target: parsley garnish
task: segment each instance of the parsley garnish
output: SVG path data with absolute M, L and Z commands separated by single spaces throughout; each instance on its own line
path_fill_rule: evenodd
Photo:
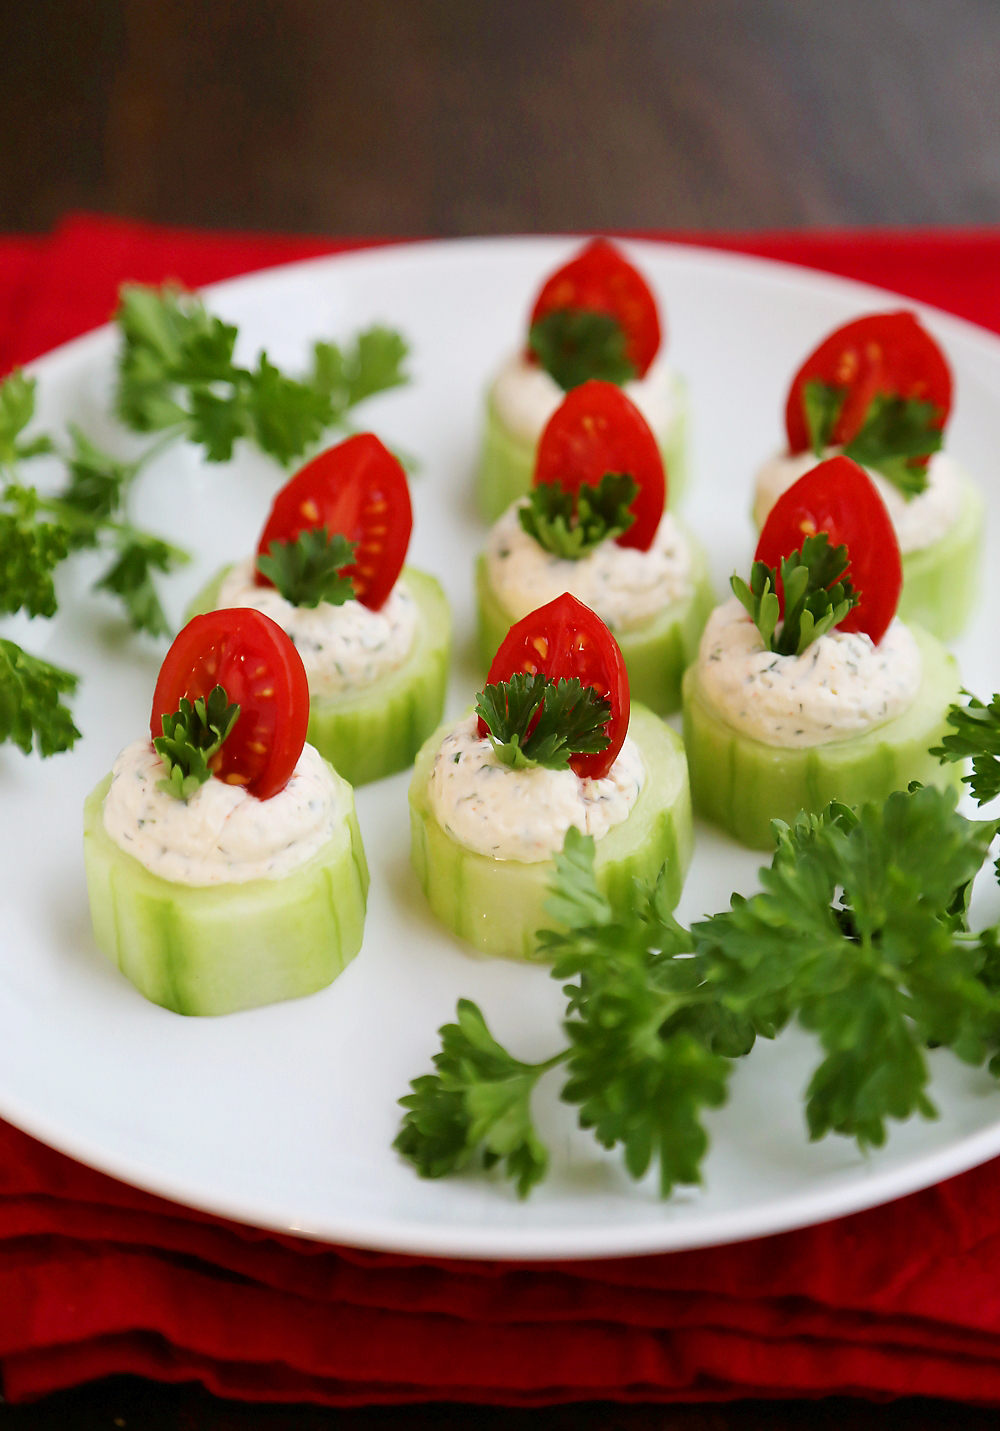
M 246 437 L 285 466 L 304 453 L 331 426 L 343 426 L 349 410 L 366 397 L 409 381 L 402 365 L 409 349 L 399 334 L 377 326 L 360 334 L 346 351 L 329 342 L 314 345 L 312 370 L 301 381 L 284 375 L 262 351 L 254 367 L 244 368 L 233 362 L 237 328 L 209 314 L 196 296 L 167 285 L 159 289 L 129 283 L 122 287 L 116 319 L 124 339 L 120 356 L 116 408 L 123 422 L 141 433 L 172 429 L 204 447 L 208 461 L 229 461 L 236 441 Z
M 779 630 L 780 609 L 776 593 L 777 575 L 775 569 L 760 561 L 753 562 L 750 587 L 735 573 L 731 579 L 731 587 L 757 626 L 767 649 L 783 655 L 800 655 L 811 643 L 840 623 L 860 599 L 846 574 L 849 559 L 846 546 L 830 547 L 827 533 L 822 532 L 803 540 L 802 549 L 781 560 L 781 578 L 784 590 L 785 614 Z
M 610 314 L 583 309 L 565 308 L 552 311 L 531 326 L 527 343 L 541 365 L 565 392 L 591 379 L 599 379 L 622 385 L 636 377 L 636 369 L 626 355 L 627 342 L 625 332 L 616 318 Z
M 558 770 L 568 768 L 571 754 L 596 753 L 608 748 L 610 740 L 605 728 L 611 716 L 610 701 L 600 697 L 593 686 L 583 686 L 577 678 L 552 680 L 539 673 L 532 675 L 515 672 L 508 681 L 486 686 L 477 698 L 476 712 L 487 725 L 493 750 L 501 762 L 516 769 L 540 766 Z
M 632 912 L 616 917 L 594 878 L 594 840 L 569 829 L 547 910 L 564 927 L 539 933 L 539 953 L 553 960 L 552 977 L 565 981 L 567 1045 L 541 1064 L 522 1064 L 491 1038 L 477 1006 L 461 1001 L 458 1024 L 442 1028 L 443 1052 L 434 1058 L 439 1072 L 413 1080 L 396 1146 L 428 1178 L 469 1165 L 481 1151 L 487 1167 L 504 1158 L 522 1196 L 545 1175 L 548 1157 L 531 1120 L 530 1093 L 545 1070 L 566 1064 L 562 1101 L 578 1105 L 578 1120 L 604 1147 L 622 1146 L 627 1171 L 640 1178 L 655 1160 L 663 1196 L 678 1184 L 697 1183 L 708 1140 L 701 1114 L 725 1102 L 734 1059 L 750 1054 L 759 1035 L 771 1038 L 793 1020 L 816 1037 L 822 1055 L 805 1095 L 810 1138 L 833 1132 L 854 1137 L 861 1147 L 884 1143 L 887 1119 L 937 1115 L 928 1094 L 927 1047 L 946 1046 L 965 1062 L 1000 1071 L 1000 936 L 994 928 L 971 934 L 966 921 L 970 888 L 997 830 L 997 822 L 967 820 L 955 811 L 955 792 L 915 786 L 856 812 L 832 803 L 821 816 L 800 815 L 791 827 L 775 821 L 777 847 L 771 866 L 761 871 L 762 892 L 749 899 L 734 894 L 730 909 L 683 930 L 666 908 L 664 880 L 637 890 Z
M 941 448 L 944 436 L 939 424 L 940 410 L 932 404 L 888 394 L 876 394 L 869 405 L 862 428 L 843 449 L 844 454 L 864 466 L 877 470 L 895 485 L 908 500 L 927 488 L 926 459 Z M 805 383 L 803 390 L 803 407 L 812 450 L 820 458 L 830 444 L 832 435 L 847 395 L 847 389 L 830 386 L 817 379 Z
M 70 712 L 60 701 L 60 695 L 73 693 L 78 683 L 76 675 L 30 655 L 13 642 L 0 638 L 0 744 L 10 739 L 27 755 L 35 742 L 39 755 L 45 757 L 71 748 L 80 733 L 74 726 Z
M 523 530 L 549 552 L 564 559 L 576 560 L 586 555 L 606 539 L 617 537 L 629 529 L 636 518 L 629 508 L 640 490 L 633 478 L 627 474 L 605 473 L 598 485 L 582 483 L 575 494 L 564 490 L 558 482 L 540 483 L 531 488 L 527 503 L 518 509 L 518 517 Z
M 339 605 L 354 597 L 355 591 L 352 578 L 339 575 L 341 569 L 353 562 L 355 547 L 341 533 L 328 534 L 326 526 L 318 528 L 304 528 L 294 541 L 275 541 L 270 543 L 267 555 L 257 557 L 256 566 L 273 584 L 285 599 L 296 606 L 315 608 L 322 602 Z
M 963 761 L 972 757 L 972 773 L 962 777 L 980 806 L 1000 795 L 1000 695 L 995 694 L 988 706 L 971 694 L 967 706 L 951 705 L 946 719 L 955 731 L 943 737 L 941 746 L 932 748 L 930 753 L 937 756 L 942 763 Z
M 182 696 L 177 713 L 161 715 L 163 734 L 153 740 L 153 744 L 163 763 L 167 778 L 157 782 L 157 788 L 177 798 L 185 801 L 212 776 L 211 762 L 231 732 L 240 714 L 240 705 L 228 703 L 227 693 L 221 685 L 215 685 L 207 700 L 199 696 L 193 703 Z

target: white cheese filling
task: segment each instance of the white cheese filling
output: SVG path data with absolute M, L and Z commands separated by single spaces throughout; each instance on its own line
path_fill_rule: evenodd
M 285 877 L 309 861 L 327 843 L 347 813 L 343 786 L 317 751 L 306 743 L 287 786 L 270 798 L 262 801 L 242 788 L 211 777 L 186 802 L 156 788 L 166 772 L 149 739 L 137 741 L 125 748 L 114 763 L 112 781 L 103 809 L 104 828 L 112 840 L 154 874 L 173 882 L 197 887 Z
M 522 528 L 517 514 L 524 501 L 513 504 L 492 527 L 485 552 L 491 585 L 512 618 L 518 620 L 567 591 L 596 612 L 612 630 L 626 630 L 644 624 L 670 603 L 690 596 L 693 586 L 691 550 L 683 530 L 669 513 L 665 511 L 648 552 L 618 545 L 614 539 L 607 539 L 580 560 L 563 559 L 548 552 Z
M 627 738 L 608 775 L 600 779 L 580 778 L 570 769 L 558 771 L 543 767 L 515 770 L 499 762 L 488 738 L 479 738 L 476 714 L 463 719 L 441 744 L 429 780 L 429 798 L 436 820 L 451 838 L 472 851 L 498 859 L 532 863 L 547 860 L 562 849 L 566 833 L 571 826 L 598 839 L 627 818 L 646 780 L 645 769 L 637 746 Z
M 923 677 L 920 649 L 909 629 L 896 617 L 876 647 L 866 634 L 831 631 L 810 644 L 800 656 L 779 655 L 765 649 L 760 633 L 736 597 L 714 609 L 702 637 L 697 664 L 697 678 L 707 700 L 718 716 L 734 729 L 768 745 L 790 749 L 815 746 L 856 737 L 901 715 L 916 697 Z
M 566 393 L 544 368 L 528 361 L 520 351 L 505 364 L 493 384 L 492 397 L 498 416 L 505 427 L 521 441 L 533 445 L 537 442 L 549 420 L 566 397 Z M 626 383 L 622 390 L 640 411 L 659 440 L 663 441 L 679 411 L 680 401 L 676 376 L 664 359 L 655 359 L 642 379 Z
M 218 608 L 253 607 L 271 618 L 289 635 L 303 660 L 311 695 L 335 697 L 368 687 L 383 676 L 399 668 L 413 650 L 419 618 L 417 603 L 403 580 L 397 581 L 382 607 L 377 612 L 352 599 L 338 606 L 322 601 L 314 608 L 294 606 L 274 588 L 255 584 L 253 557 L 234 566 L 224 578 L 216 602 Z
M 919 550 L 942 538 L 958 519 L 961 510 L 963 477 L 960 470 L 948 454 L 939 452 L 931 456 L 927 471 L 928 484 L 924 491 L 908 500 L 894 484 L 873 469 L 865 469 L 882 497 L 896 532 L 902 555 Z M 757 474 L 754 517 L 759 529 L 778 498 L 796 481 L 827 457 L 837 455 L 841 449 L 828 449 L 823 459 L 818 459 L 811 451 L 793 456 L 778 454 L 764 463 Z

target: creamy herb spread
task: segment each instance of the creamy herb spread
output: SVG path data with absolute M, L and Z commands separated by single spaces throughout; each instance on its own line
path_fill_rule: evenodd
M 567 395 L 545 369 L 527 361 L 522 352 L 512 357 L 501 370 L 493 385 L 492 396 L 498 416 L 505 427 L 523 442 L 536 444 L 550 418 Z M 680 405 L 676 376 L 665 360 L 657 359 L 642 379 L 624 384 L 623 391 L 640 411 L 658 439 L 663 440 L 677 415 Z
M 492 527 L 485 552 L 491 586 L 515 621 L 567 591 L 595 611 L 611 629 L 625 630 L 644 624 L 670 603 L 690 596 L 693 585 L 691 550 L 683 530 L 669 513 L 664 513 L 649 551 L 620 546 L 610 537 L 579 560 L 567 560 L 548 552 L 523 529 L 518 518 L 518 501 Z
M 627 738 L 607 777 L 600 779 L 579 778 L 571 769 L 557 771 L 543 767 L 515 770 L 499 762 L 488 738 L 479 738 L 477 717 L 473 714 L 460 721 L 445 738 L 437 754 L 429 782 L 429 799 L 437 821 L 450 837 L 470 850 L 499 859 L 531 863 L 547 860 L 560 851 L 570 825 L 599 840 L 608 830 L 626 820 L 645 782 L 645 769 L 637 746 Z
M 923 492 L 908 500 L 895 485 L 873 469 L 865 469 L 873 481 L 888 510 L 903 554 L 921 549 L 942 538 L 958 519 L 961 510 L 963 478 L 960 469 L 946 453 L 933 454 L 928 465 L 928 485 Z M 765 463 L 757 473 L 754 515 L 758 528 L 762 527 L 768 513 L 781 494 L 822 460 L 839 453 L 840 449 L 830 448 L 820 460 L 811 451 L 791 457 L 780 453 Z
M 338 606 L 322 601 L 316 608 L 298 607 L 287 601 L 275 588 L 256 585 L 253 578 L 255 561 L 251 558 L 234 566 L 224 578 L 216 603 L 218 607 L 253 607 L 273 619 L 291 638 L 304 662 L 311 695 L 340 696 L 366 687 L 403 664 L 414 646 L 419 618 L 417 603 L 403 580 L 397 581 L 381 609 L 374 611 L 352 599 Z
M 866 634 L 833 630 L 810 644 L 800 656 L 779 655 L 765 649 L 759 632 L 739 600 L 734 597 L 713 611 L 702 637 L 697 664 L 697 681 L 714 712 L 731 727 L 765 744 L 787 748 L 815 746 L 856 737 L 901 715 L 916 697 L 923 677 L 920 649 L 909 629 L 896 618 L 876 647 Z
M 118 755 L 103 812 L 104 827 L 110 838 L 154 874 L 173 882 L 199 886 L 283 878 L 305 864 L 326 844 L 347 813 L 344 788 L 315 748 L 306 744 L 288 784 L 275 795 L 263 802 L 240 787 L 210 777 L 186 802 L 156 788 L 166 771 L 148 739 L 134 742 Z

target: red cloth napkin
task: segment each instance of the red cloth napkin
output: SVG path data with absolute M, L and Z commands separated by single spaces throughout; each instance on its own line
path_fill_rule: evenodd
M 198 1379 L 219 1395 L 257 1400 L 361 1403 L 444 1400 L 526 1405 L 578 1400 L 708 1400 L 747 1397 L 923 1394 L 1000 1405 L 1000 1160 L 889 1206 L 809 1229 L 722 1248 L 636 1259 L 542 1265 L 432 1261 L 325 1246 L 232 1224 L 139 1192 L 71 1161 L 0 1122 L 0 1349 L 7 1397 L 17 1401 L 110 1373 L 133 1372 L 171 1381 Z M 359 245 L 316 240 L 195 234 L 76 216 L 49 238 L 0 238 L 0 372 L 108 318 L 119 281 L 176 279 L 193 286 L 279 262 Z M 801 263 L 898 289 L 1000 331 L 1000 232 L 936 232 L 682 237 Z

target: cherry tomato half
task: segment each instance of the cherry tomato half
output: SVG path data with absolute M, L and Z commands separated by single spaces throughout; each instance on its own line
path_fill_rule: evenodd
M 583 685 L 591 685 L 611 706 L 611 718 L 605 727 L 611 743 L 603 752 L 572 755 L 569 766 L 581 777 L 601 778 L 607 774 L 618 755 L 628 732 L 630 709 L 629 685 L 623 657 L 613 635 L 594 612 L 568 592 L 534 611 L 511 628 L 492 661 L 486 684 L 509 680 L 514 673 L 542 674 L 551 679 L 579 679 Z M 489 729 L 480 717 L 478 734 L 485 738 Z
M 762 531 L 754 558 L 780 571 L 780 560 L 801 547 L 803 538 L 825 530 L 832 545 L 846 545 L 849 557 L 848 575 L 861 600 L 849 613 L 837 629 L 866 632 L 877 645 L 896 613 L 902 584 L 902 566 L 898 541 L 886 507 L 865 470 L 847 457 L 837 456 L 818 464 L 789 488 L 773 506 Z M 779 600 L 784 604 L 779 575 Z
M 180 699 L 206 698 L 217 684 L 224 686 L 229 702 L 239 704 L 242 710 L 234 728 L 211 763 L 214 775 L 225 783 L 240 785 L 263 801 L 284 788 L 304 747 L 309 717 L 309 686 L 301 657 L 289 637 L 272 619 L 251 608 L 227 608 L 194 617 L 175 638 L 161 667 L 154 694 L 150 727 L 153 738 L 162 735 L 162 716 L 178 711 Z
M 405 470 L 374 434 L 364 433 L 350 437 L 311 460 L 278 492 L 259 542 L 258 555 L 266 555 L 272 541 L 293 541 L 304 528 L 325 527 L 329 535 L 339 533 L 356 545 L 355 562 L 341 573 L 353 579 L 357 601 L 376 611 L 390 594 L 404 563 L 412 528 L 412 509 Z M 255 573 L 256 585 L 273 585 L 262 573 Z
M 576 493 L 582 483 L 597 485 L 606 473 L 630 474 L 640 489 L 631 506 L 636 521 L 615 540 L 620 546 L 649 550 L 661 519 L 667 495 L 666 474 L 657 442 L 640 411 L 616 384 L 593 379 L 571 390 L 550 419 L 539 442 L 532 484 L 557 482 L 565 491 Z
M 830 386 L 847 389 L 847 396 L 831 435 L 831 445 L 840 446 L 852 441 L 863 425 L 872 399 L 878 394 L 918 399 L 934 405 L 940 412 L 933 425 L 942 429 L 950 412 L 952 397 L 951 371 L 939 347 L 910 311 L 873 314 L 850 322 L 829 335 L 805 361 L 792 382 L 786 406 L 786 426 L 790 454 L 806 451 L 810 445 L 804 405 L 804 384 L 816 379 Z
M 626 337 L 626 356 L 635 368 L 637 378 L 644 377 L 661 345 L 661 329 L 655 300 L 643 277 L 607 239 L 597 238 L 592 241 L 572 260 L 546 280 L 536 300 L 530 319 L 531 325 L 554 311 L 570 308 L 609 314 L 618 320 Z

